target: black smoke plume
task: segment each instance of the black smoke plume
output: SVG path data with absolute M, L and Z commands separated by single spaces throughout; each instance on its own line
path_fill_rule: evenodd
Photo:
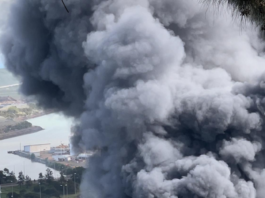
M 195 0 L 64 0 L 65 4 L 71 12 L 67 13 L 61 1 L 41 0 L 15 0 L 10 7 L 10 15 L 5 25 L 6 29 L 1 39 L 2 52 L 5 56 L 7 69 L 22 79 L 21 92 L 27 96 L 34 97 L 42 107 L 56 109 L 76 118 L 79 124 L 75 128 L 75 134 L 72 140 L 76 150 L 97 150 L 94 156 L 89 159 L 87 172 L 83 177 L 81 196 L 85 198 L 249 198 L 263 198 L 265 186 L 264 131 L 265 101 L 265 86 L 263 74 L 265 70 L 264 43 L 259 37 L 257 28 L 247 21 L 242 25 L 241 19 L 233 18 L 233 10 L 227 5 L 207 5 Z

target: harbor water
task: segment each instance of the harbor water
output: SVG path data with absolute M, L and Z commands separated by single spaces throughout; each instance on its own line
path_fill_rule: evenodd
M 3 140 L 0 140 L 0 171 L 7 167 L 11 171 L 15 171 L 16 177 L 21 170 L 25 175 L 28 175 L 32 179 L 38 179 L 39 172 L 45 173 L 47 168 L 44 164 L 41 164 L 19 156 L 11 154 L 8 154 L 8 151 L 23 150 L 25 145 L 40 144 L 49 143 L 53 146 L 57 146 L 62 143 L 65 144 L 69 144 L 70 132 L 71 127 L 73 122 L 70 118 L 67 118 L 62 115 L 56 114 L 50 114 L 27 120 L 34 125 L 42 127 L 44 130 L 34 133 L 25 135 Z M 59 177 L 59 171 L 52 170 L 55 177 Z

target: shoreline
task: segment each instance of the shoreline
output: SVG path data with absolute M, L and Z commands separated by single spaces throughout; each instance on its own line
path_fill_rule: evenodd
M 10 151 L 10 154 L 16 155 L 21 157 L 26 158 L 29 160 L 30 160 L 35 163 L 40 163 L 44 165 L 49 168 L 51 168 L 57 171 L 60 171 L 68 169 L 72 169 L 77 168 L 67 165 L 62 162 L 58 161 L 50 160 L 48 158 L 44 159 L 40 157 L 36 157 L 33 161 L 31 158 L 31 155 L 27 153 L 22 151 L 17 150 L 15 151 Z
M 24 129 L 13 131 L 11 131 L 7 133 L 0 133 L 0 141 L 3 140 L 12 138 L 25 135 L 34 133 L 44 130 L 42 127 L 38 126 L 32 126 L 32 127 Z
M 40 117 L 54 113 L 54 111 L 46 111 L 44 112 L 43 112 L 33 115 L 25 117 L 19 118 L 15 118 L 14 121 L 19 121 L 17 122 L 25 121 L 29 121 L 27 120 L 35 118 Z
M 12 138 L 29 134 L 36 133 L 45 129 L 41 128 L 43 127 L 37 126 L 33 126 L 31 127 L 19 130 L 14 131 L 10 131 L 7 133 L 0 133 L 0 141 L 3 140 Z M 27 121 L 34 118 L 40 117 L 54 113 L 54 111 L 46 111 L 41 113 L 30 116 L 29 116 L 26 118 L 20 118 L 14 119 L 14 121 L 19 122 L 23 121 Z

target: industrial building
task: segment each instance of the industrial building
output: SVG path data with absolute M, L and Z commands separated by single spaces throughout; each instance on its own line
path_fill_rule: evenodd
M 24 152 L 31 153 L 38 153 L 44 151 L 50 151 L 51 148 L 50 143 L 46 143 L 48 144 L 44 144 L 28 145 L 24 146 Z
M 56 147 L 51 147 L 51 149 L 50 153 L 52 153 L 54 155 L 59 155 L 70 154 L 70 149 L 69 145 L 66 145 L 62 144 Z

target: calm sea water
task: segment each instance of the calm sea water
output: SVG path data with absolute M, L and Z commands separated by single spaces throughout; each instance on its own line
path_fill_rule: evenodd
M 24 148 L 24 145 L 38 144 L 47 143 L 51 143 L 51 146 L 57 146 L 62 143 L 67 144 L 69 143 L 70 131 L 72 123 L 73 123 L 71 119 L 67 118 L 62 115 L 56 114 L 51 114 L 29 120 L 33 125 L 40 126 L 45 129 L 39 132 L 22 136 L 12 138 L 4 140 L 0 140 L 0 170 L 7 168 L 10 170 L 16 172 L 16 177 L 21 170 L 24 174 L 29 176 L 33 179 L 37 179 L 40 172 L 45 173 L 47 167 L 43 164 L 31 162 L 31 160 L 7 153 L 8 151 L 19 150 Z M 57 171 L 53 170 L 55 178 L 59 176 L 59 173 Z

